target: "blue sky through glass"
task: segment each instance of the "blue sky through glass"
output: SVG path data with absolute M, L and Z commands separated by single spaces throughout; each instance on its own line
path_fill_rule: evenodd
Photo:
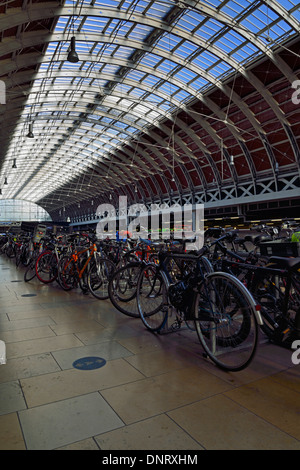
M 288 18 L 300 20 L 299 3 L 291 0 L 281 0 L 272 7 L 258 1 L 242 0 L 203 0 L 197 4 L 203 9 L 191 8 L 182 0 L 171 21 L 168 15 L 176 5 L 174 0 L 83 0 L 67 0 L 57 23 L 35 81 L 35 94 L 24 111 L 26 126 L 30 118 L 43 117 L 41 128 L 42 138 L 46 138 L 49 131 L 62 140 L 58 145 L 62 155 L 68 152 L 67 134 L 74 132 L 87 147 L 97 139 L 97 148 L 81 157 L 80 149 L 77 156 L 84 161 L 91 152 L 94 158 L 102 158 L 106 151 L 117 146 L 118 141 L 130 140 L 139 130 L 151 126 L 151 122 L 163 121 L 167 113 L 172 111 L 230 76 L 234 77 L 237 67 L 246 67 L 265 53 L 264 48 L 270 48 L 287 37 L 300 32 L 294 30 Z M 76 64 L 66 60 L 72 34 L 76 36 L 76 50 L 80 59 Z M 38 176 L 39 160 L 43 161 L 43 170 L 46 175 L 51 165 L 47 163 L 46 145 L 33 168 Z M 45 190 L 36 178 L 36 198 L 41 197 Z M 8 154 L 9 159 L 14 153 L 16 143 L 13 139 Z M 67 170 L 61 177 L 61 185 L 68 181 L 69 175 Z M 286 8 L 286 19 L 281 18 L 280 8 Z M 16 190 L 17 184 L 10 191 Z

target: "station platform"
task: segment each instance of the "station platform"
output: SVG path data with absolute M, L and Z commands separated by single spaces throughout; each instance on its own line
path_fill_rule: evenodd
M 109 300 L 100 301 L 77 290 L 65 293 L 57 284 L 43 285 L 36 279 L 28 283 L 23 282 L 24 268 L 16 268 L 15 262 L 2 255 L 0 259 L 0 339 L 6 344 L 6 364 L 0 365 L 0 450 L 138 450 L 185 451 L 246 449 L 257 450 L 300 450 L 300 365 L 293 365 L 290 351 L 268 343 L 261 339 L 255 359 L 246 370 L 235 373 L 226 373 L 204 358 L 195 332 L 187 329 L 164 335 L 155 335 L 146 330 L 141 320 L 128 317 L 114 309 Z

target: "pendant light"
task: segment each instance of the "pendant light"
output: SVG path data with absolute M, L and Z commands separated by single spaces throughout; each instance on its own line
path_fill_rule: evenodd
M 27 135 L 28 138 L 34 138 L 33 129 L 33 125 L 31 122 L 29 125 L 29 131 Z
M 77 63 L 79 60 L 79 58 L 76 52 L 75 40 L 75 36 L 72 36 L 71 38 L 70 49 L 68 55 L 67 60 L 72 63 Z

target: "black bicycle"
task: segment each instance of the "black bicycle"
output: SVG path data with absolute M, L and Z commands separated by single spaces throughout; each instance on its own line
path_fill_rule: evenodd
M 228 371 L 240 371 L 249 365 L 253 358 L 257 348 L 258 334 L 258 325 L 262 324 L 259 307 L 249 292 L 241 282 L 230 274 L 221 272 L 212 272 L 211 263 L 205 258 L 206 248 L 204 247 L 197 255 L 189 254 L 159 253 L 159 265 L 150 264 L 146 265 L 141 269 L 137 289 L 137 303 L 140 316 L 146 327 L 153 332 L 161 332 L 170 317 L 174 316 L 178 327 L 184 321 L 193 322 L 200 342 L 207 356 L 219 367 Z M 174 262 L 178 268 L 174 270 Z
M 247 258 L 242 257 L 233 251 L 228 249 L 223 242 L 227 239 L 231 240 L 234 235 L 231 233 L 227 233 L 211 244 L 214 248 L 211 262 L 215 269 L 227 272 L 237 277 L 246 286 L 261 307 L 261 314 L 263 321 L 261 328 L 271 342 L 285 347 L 290 348 L 294 340 L 300 338 L 300 258 L 289 258 L 273 256 L 269 258 L 262 263 L 260 258 L 254 265 L 254 258 L 250 256 Z

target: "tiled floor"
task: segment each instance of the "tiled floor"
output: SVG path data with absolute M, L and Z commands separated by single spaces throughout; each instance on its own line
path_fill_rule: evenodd
M 225 373 L 203 358 L 195 333 L 188 330 L 157 336 L 151 334 L 145 329 L 140 320 L 127 317 L 115 310 L 108 301 L 100 301 L 78 291 L 64 292 L 56 285 L 42 285 L 36 280 L 29 283 L 23 283 L 24 268 L 16 269 L 14 262 L 3 256 L 0 260 L 0 339 L 6 343 L 7 363 L 0 366 L 0 449 L 16 449 L 161 450 L 243 449 L 300 449 L 300 366 L 293 366 L 290 351 L 262 342 L 252 365 L 240 373 Z M 106 361 L 102 368 L 81 371 L 73 366 L 75 360 L 93 356 L 102 358 Z

